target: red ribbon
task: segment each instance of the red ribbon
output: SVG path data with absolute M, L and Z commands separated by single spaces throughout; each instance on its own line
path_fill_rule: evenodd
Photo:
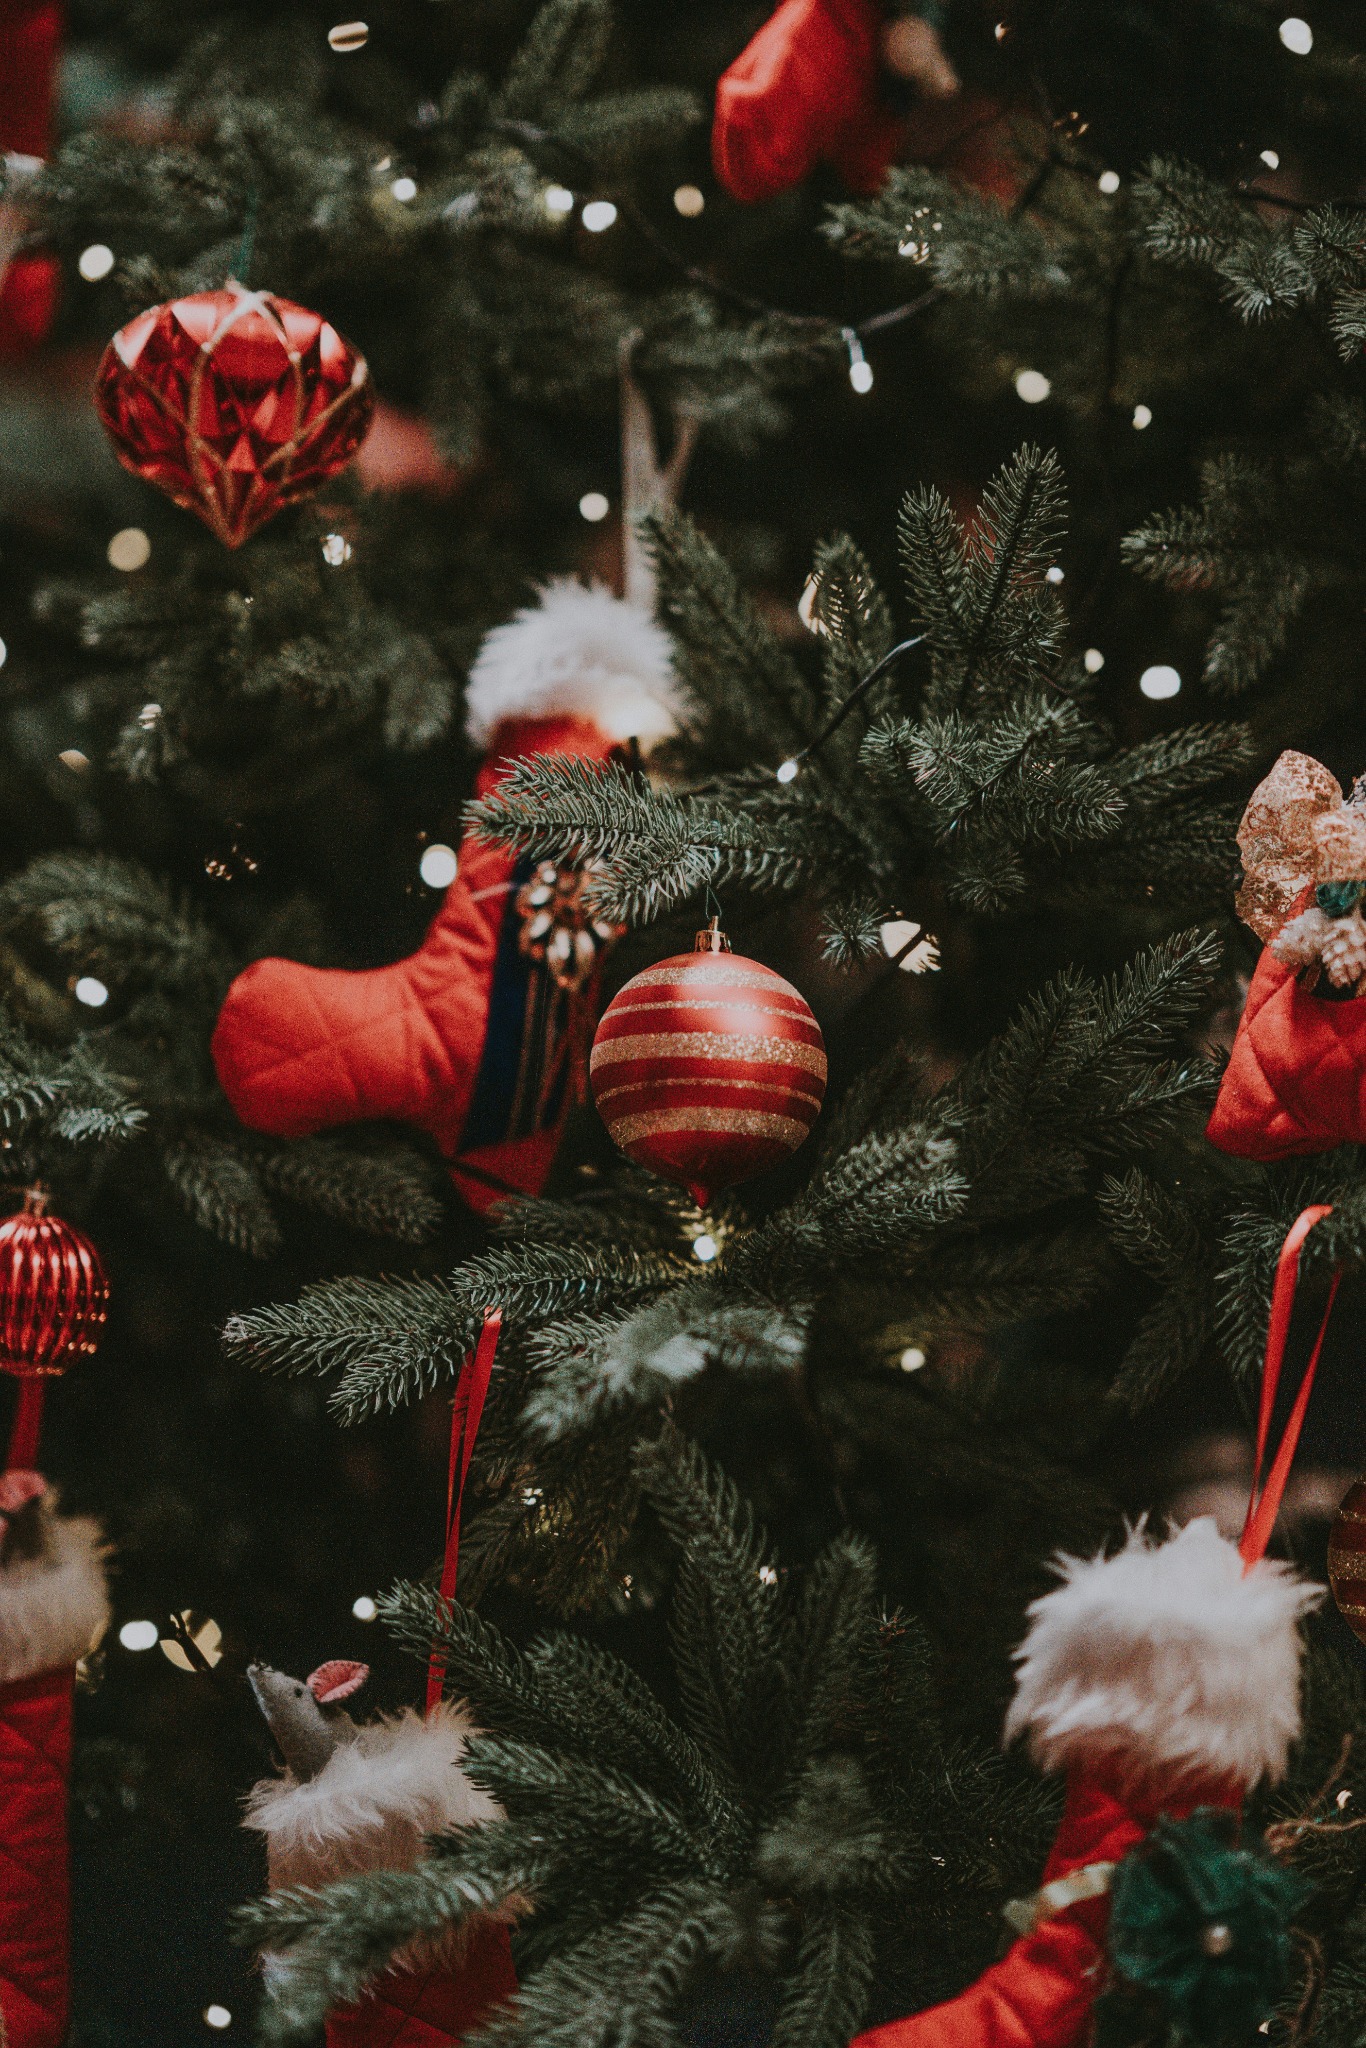
M 1272 1297 L 1260 1396 L 1255 1467 L 1246 1520 L 1239 1546 L 1246 1570 L 1263 1558 L 1275 1525 L 1305 1418 L 1325 1336 L 1342 1277 L 1340 1268 L 1334 1272 L 1322 1321 L 1273 1462 L 1263 1482 L 1273 1412 L 1293 1310 L 1301 1248 L 1313 1227 L 1331 1213 L 1331 1205 L 1310 1205 L 1300 1214 L 1285 1238 L 1278 1261 Z
M 502 1310 L 486 1310 L 482 1330 L 475 1350 L 465 1358 L 458 1378 L 453 1400 L 448 1480 L 445 1545 L 439 1592 L 443 1604 L 449 1608 L 455 1591 L 459 1551 L 460 1521 L 464 1492 L 490 1382 L 502 1321 Z M 426 1701 L 426 1712 L 430 1716 L 442 1698 L 444 1666 L 434 1645 L 429 1662 Z
M 45 1375 L 28 1374 L 19 1379 L 18 1398 L 5 1464 L 5 1470 L 31 1470 L 37 1463 L 45 1387 Z

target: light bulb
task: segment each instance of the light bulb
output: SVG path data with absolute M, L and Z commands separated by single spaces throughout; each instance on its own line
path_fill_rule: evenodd
M 419 865 L 420 877 L 424 884 L 433 889 L 446 889 L 455 879 L 458 872 L 458 858 L 454 849 L 445 843 L 432 843 L 423 850 Z
M 128 574 L 142 568 L 150 558 L 151 546 L 148 535 L 141 528 L 131 527 L 117 531 L 108 542 L 107 559 L 112 568 Z
M 695 218 L 703 212 L 706 203 L 704 195 L 696 185 L 684 184 L 675 189 L 673 201 L 676 210 L 683 218 Z
M 902 1371 L 908 1373 L 922 1369 L 926 1362 L 926 1352 L 918 1346 L 909 1346 L 900 1353 L 899 1365 Z
M 1280 160 L 1278 152 L 1269 148 L 1260 151 L 1260 160 L 1268 169 L 1275 170 L 1279 168 Z
M 1097 179 L 1098 189 L 1105 195 L 1112 195 L 1119 190 L 1121 182 L 1119 174 L 1112 170 L 1106 170 Z
M 1023 402 L 1032 405 L 1045 401 L 1051 395 L 1051 381 L 1038 370 L 1026 369 L 1019 372 L 1014 380 L 1017 394 Z
M 581 217 L 583 225 L 590 233 L 601 233 L 610 228 L 616 221 L 618 209 L 613 202 L 606 200 L 591 201 L 583 207 Z
M 799 771 L 799 765 L 795 759 L 787 759 L 776 769 L 776 780 L 781 784 L 790 784 L 796 777 Z
M 1086 673 L 1093 675 L 1098 673 L 1105 667 L 1105 657 L 1099 649 L 1093 647 L 1086 650 L 1083 656 L 1083 665 Z
M 1182 686 L 1182 680 L 1179 673 L 1170 665 L 1160 664 L 1145 669 L 1139 679 L 1139 687 L 1142 694 L 1150 700 L 1161 701 L 1169 699 L 1178 694 Z
M 209 2004 L 202 2015 L 206 2025 L 215 2030 L 224 2030 L 230 2026 L 232 2018 L 230 2010 L 220 2004 Z
M 105 984 L 95 976 L 86 975 L 77 979 L 73 988 L 73 993 L 77 1001 L 88 1007 L 95 1008 L 103 1007 L 109 997 L 109 991 Z
M 715 1240 L 709 1233 L 702 1233 L 693 1239 L 692 1248 L 694 1257 L 707 1264 L 716 1258 L 719 1249 Z
M 348 540 L 342 534 L 332 533 L 325 536 L 321 544 L 321 550 L 324 560 L 329 566 L 336 567 L 342 566 L 352 558 L 353 550 Z
M 7 657 L 8 650 L 5 642 L 0 638 L 0 667 L 4 667 L 3 666 Z
M 578 508 L 582 517 L 590 523 L 598 523 L 606 518 L 610 509 L 610 502 L 606 495 L 597 491 L 588 491 L 580 498 Z
M 394 199 L 401 203 L 409 203 L 417 196 L 418 188 L 416 181 L 410 175 L 401 175 L 391 182 L 390 191 Z
M 89 246 L 80 253 L 77 264 L 78 273 L 85 282 L 97 282 L 106 277 L 113 268 L 116 260 L 114 253 L 107 245 L 98 243 Z
M 1293 54 L 1304 55 L 1311 52 L 1314 40 L 1312 29 L 1304 19 L 1297 17 L 1288 17 L 1279 24 L 1278 32 L 1280 43 Z
M 864 396 L 873 388 L 874 374 L 871 365 L 863 358 L 850 363 L 849 380 L 854 392 Z
M 1059 565 L 1053 563 L 1045 573 L 1045 580 L 1052 585 L 1058 585 L 1064 581 L 1065 573 Z
M 575 204 L 575 195 L 570 189 L 561 185 L 551 185 L 544 191 L 543 202 L 548 213 L 556 217 L 566 216 L 573 211 Z
M 757 1576 L 760 1583 L 766 1586 L 775 1586 L 778 1582 L 778 1572 L 772 1565 L 764 1564 L 758 1568 Z
M 150 1620 L 139 1619 L 126 1622 L 118 1631 L 118 1639 L 121 1646 L 132 1652 L 140 1652 L 148 1650 L 156 1645 L 159 1639 L 158 1625 Z
M 70 748 L 59 751 L 58 760 L 72 773 L 84 773 L 90 768 L 89 760 L 83 751 L 75 748 Z
M 366 1623 L 373 1622 L 377 1617 L 378 1610 L 376 1602 L 368 1595 L 362 1594 L 353 1602 L 351 1612 L 356 1619 Z
M 332 50 L 338 53 L 348 53 L 362 49 L 368 40 L 369 28 L 365 22 L 357 20 L 334 25 L 328 32 L 327 40 Z
M 1147 405 L 1141 403 L 1135 406 L 1132 416 L 1132 426 L 1138 430 L 1144 430 L 1151 422 L 1153 416 L 1151 410 Z

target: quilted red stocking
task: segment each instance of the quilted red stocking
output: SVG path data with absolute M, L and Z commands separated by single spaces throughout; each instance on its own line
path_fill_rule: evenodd
M 358 1120 L 389 1118 L 410 1122 L 436 1139 L 462 1195 L 478 1210 L 510 1192 L 538 1193 L 550 1171 L 567 1108 L 582 1092 L 582 1073 L 595 1018 L 599 953 L 615 934 L 586 915 L 573 875 L 547 872 L 466 835 L 459 848 L 459 872 L 417 953 L 389 966 L 365 971 L 320 970 L 281 959 L 258 960 L 233 981 L 211 1042 L 220 1084 L 240 1119 L 251 1128 L 290 1138 Z M 490 635 L 471 675 L 468 704 L 471 737 L 489 749 L 475 791 L 487 794 L 519 758 L 550 753 L 603 761 L 627 736 L 651 744 L 673 728 L 669 641 L 644 612 L 601 591 L 566 582 L 549 586 L 539 602 Z

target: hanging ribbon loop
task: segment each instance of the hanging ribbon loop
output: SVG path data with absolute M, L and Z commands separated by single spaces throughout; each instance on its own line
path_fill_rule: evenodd
M 481 1422 L 502 1324 L 502 1310 L 487 1309 L 478 1343 L 462 1364 L 453 1399 L 448 1479 L 445 1544 L 439 1591 L 442 1604 L 449 1610 L 455 1590 L 459 1551 L 460 1521 L 465 1487 Z M 441 1701 L 445 1666 L 434 1644 L 429 1661 L 425 1712 L 430 1716 Z
M 1322 1320 L 1277 1451 L 1264 1480 L 1272 1419 L 1292 1317 L 1302 1246 L 1315 1225 L 1332 1213 L 1332 1205 L 1318 1204 L 1305 1208 L 1287 1233 L 1279 1256 L 1273 1290 L 1260 1394 L 1255 1464 L 1247 1515 L 1239 1547 L 1246 1571 L 1263 1558 L 1277 1519 L 1305 1418 L 1326 1332 L 1342 1278 L 1341 1267 L 1334 1271 Z

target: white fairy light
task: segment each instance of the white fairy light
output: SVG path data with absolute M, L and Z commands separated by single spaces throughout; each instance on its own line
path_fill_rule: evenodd
M 89 768 L 90 764 L 88 756 L 81 750 L 76 748 L 68 748 L 60 751 L 57 758 L 63 766 L 73 773 L 85 773 Z
M 1024 369 L 1017 374 L 1014 383 L 1017 396 L 1027 404 L 1033 405 L 1046 401 L 1051 394 L 1051 382 L 1043 373 L 1032 369 Z
M 88 1007 L 95 1008 L 103 1007 L 109 997 L 109 991 L 105 984 L 95 976 L 85 975 L 75 981 L 72 992 L 77 1001 Z
M 614 224 L 618 216 L 618 209 L 613 202 L 606 200 L 596 200 L 588 203 L 582 210 L 581 218 L 584 228 L 595 234 L 604 232 Z
M 1146 698 L 1155 701 L 1164 701 L 1177 695 L 1182 687 L 1182 678 L 1175 668 L 1165 664 L 1158 664 L 1145 669 L 1139 679 L 1139 689 Z
M 1117 192 L 1120 188 L 1121 180 L 1119 174 L 1112 170 L 1106 170 L 1099 177 L 1097 181 L 1099 191 L 1108 196 Z
M 216 2031 L 224 2030 L 230 2026 L 232 2019 L 231 2011 L 221 2004 L 213 2003 L 204 2010 L 203 2017 L 205 2024 Z
M 761 1584 L 771 1587 L 778 1583 L 778 1572 L 772 1565 L 764 1564 L 758 1568 L 757 1576 Z
M 911 1373 L 920 1370 L 926 1363 L 926 1352 L 918 1346 L 913 1345 L 905 1348 L 900 1354 L 899 1365 L 902 1372 Z
M 1153 417 L 1151 409 L 1145 404 L 1140 403 L 1134 407 L 1132 418 L 1132 425 L 1137 430 L 1142 430 L 1149 426 Z
M 543 200 L 546 211 L 555 217 L 560 218 L 572 213 L 576 202 L 574 192 L 563 185 L 553 184 L 544 189 Z
M 363 21 L 355 20 L 334 25 L 328 32 L 327 40 L 332 50 L 338 53 L 350 53 L 364 48 L 369 38 L 369 26 Z
M 458 858 L 455 850 L 445 843 L 432 843 L 425 848 L 420 858 L 419 869 L 421 879 L 430 889 L 446 889 L 456 878 L 458 871 Z
M 1309 54 L 1313 47 L 1313 32 L 1308 22 L 1299 17 L 1288 17 L 1279 23 L 1278 34 L 1280 42 L 1291 54 L 1302 55 Z
M 140 709 L 137 715 L 137 724 L 144 730 L 152 730 L 157 726 L 162 717 L 162 706 L 155 702 L 149 702 Z
M 366 1623 L 372 1622 L 377 1618 L 378 1612 L 377 1604 L 371 1596 L 362 1594 L 353 1602 L 351 1612 L 356 1619 Z
M 1274 171 L 1280 167 L 1280 157 L 1278 152 L 1273 149 L 1268 148 L 1262 150 L 1259 154 L 1260 161 L 1269 169 Z
M 1064 581 L 1065 573 L 1059 565 L 1053 563 L 1045 573 L 1045 580 L 1052 585 L 1058 585 Z
M 3 666 L 7 657 L 8 650 L 5 642 L 0 638 L 0 667 L 4 667 Z
M 844 328 L 843 335 L 849 354 L 849 380 L 852 388 L 860 395 L 866 395 L 873 387 L 874 377 L 871 365 L 867 362 L 859 336 L 853 328 Z
M 77 262 L 78 275 L 86 282 L 98 282 L 110 274 L 116 261 L 113 250 L 105 244 L 95 243 L 82 250 Z
M 799 771 L 799 766 L 796 760 L 788 758 L 776 769 L 776 780 L 781 784 L 790 784 L 796 777 Z
M 610 501 L 606 495 L 598 491 L 588 491 L 580 498 L 578 508 L 581 516 L 589 523 L 598 523 L 606 518 L 610 509 Z
M 1081 659 L 1081 664 L 1088 676 L 1098 676 L 1105 665 L 1105 657 L 1098 647 L 1088 647 Z
M 341 567 L 352 558 L 353 552 L 351 544 L 343 535 L 336 533 L 327 534 L 321 543 L 321 550 L 324 560 L 330 567 Z
M 900 971 L 917 974 L 937 971 L 941 964 L 938 942 L 931 934 L 925 933 L 922 926 L 911 920 L 900 918 L 886 921 L 879 927 L 879 941 L 887 959 L 897 961 Z
M 145 531 L 136 526 L 117 531 L 111 538 L 107 547 L 107 559 L 111 567 L 125 573 L 131 573 L 145 566 L 151 555 L 151 542 Z
M 718 1250 L 717 1242 L 710 1233 L 702 1232 L 692 1240 L 693 1256 L 703 1263 L 709 1263 L 716 1258 Z
M 409 175 L 404 174 L 391 181 L 390 190 L 391 194 L 396 201 L 405 204 L 410 202 L 417 196 L 418 188 L 416 181 Z
M 142 1652 L 150 1649 L 157 1644 L 159 1637 L 158 1625 L 151 1620 L 137 1619 L 123 1624 L 118 1633 L 118 1641 L 123 1648 L 133 1652 Z
M 695 218 L 703 212 L 706 203 L 704 194 L 697 186 L 690 184 L 681 184 L 673 193 L 673 203 L 678 214 L 685 218 Z
M 807 630 L 818 635 L 825 635 L 827 630 L 816 612 L 816 603 L 820 587 L 819 580 L 813 572 L 807 578 L 797 605 L 798 618 Z

